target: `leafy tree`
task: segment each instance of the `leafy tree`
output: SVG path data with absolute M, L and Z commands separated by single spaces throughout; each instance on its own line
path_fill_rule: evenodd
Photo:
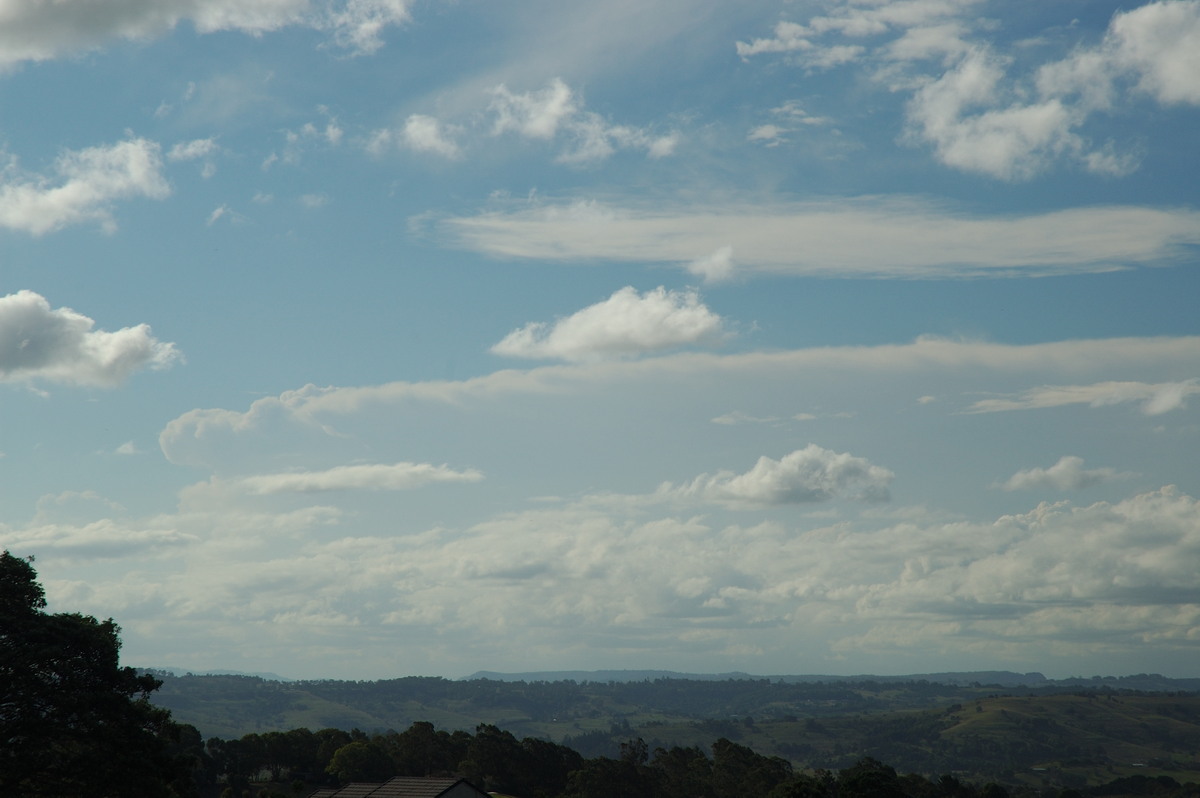
M 0 556 L 0 794 L 24 796 L 28 798 L 78 796 L 102 798 L 174 796 L 188 781 L 180 776 L 186 760 L 173 756 L 169 747 L 178 730 L 167 711 L 150 705 L 148 696 L 161 682 L 119 664 L 119 628 L 112 618 L 104 621 L 74 613 L 47 614 L 44 593 L 31 562 L 4 551 Z
M 861 760 L 852 767 L 842 770 L 839 775 L 839 795 L 843 798 L 904 798 L 905 794 L 895 771 L 892 767 L 870 757 Z
M 765 757 L 724 737 L 713 743 L 713 792 L 721 798 L 739 798 L 744 795 L 765 795 L 792 775 L 792 768 L 789 762 L 778 757 Z
M 372 741 L 355 741 L 343 746 L 335 752 L 327 768 L 328 773 L 335 776 L 343 783 L 355 781 L 374 782 L 384 781 L 395 775 L 395 767 L 391 759 L 383 749 Z
M 664 798 L 690 798 L 711 793 L 712 775 L 712 763 L 701 749 L 697 747 L 684 748 L 676 746 L 668 750 L 660 747 L 655 750 L 651 767 L 659 773 Z

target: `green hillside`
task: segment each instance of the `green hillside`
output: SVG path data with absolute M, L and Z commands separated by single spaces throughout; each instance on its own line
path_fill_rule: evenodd
M 204 736 L 236 737 L 273 730 L 337 728 L 370 731 L 401 730 L 420 720 L 446 730 L 471 730 L 485 722 L 516 734 L 567 744 L 585 756 L 615 756 L 621 742 L 642 737 L 651 747 L 707 746 L 722 737 L 808 769 L 841 769 L 869 756 L 909 773 L 950 774 L 1011 784 L 1081 786 L 1133 775 L 1167 775 L 1181 782 L 1200 781 L 1200 694 L 1189 692 L 1156 693 L 1053 687 L 997 689 L 997 685 L 946 685 L 927 682 L 788 683 L 749 679 L 710 681 L 675 679 L 620 683 L 460 681 L 420 677 L 374 682 L 277 682 L 242 676 L 167 676 L 154 701 L 172 710 L 175 719 L 196 726 Z

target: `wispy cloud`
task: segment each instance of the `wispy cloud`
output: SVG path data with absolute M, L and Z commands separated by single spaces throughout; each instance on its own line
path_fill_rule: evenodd
M 117 229 L 110 209 L 114 200 L 139 197 L 162 199 L 169 195 L 170 189 L 164 175 L 159 144 L 143 139 L 131 139 L 109 146 L 98 146 L 64 153 L 54 162 L 54 177 L 22 173 L 12 160 L 0 176 L 0 226 L 40 235 L 82 222 L 97 221 L 107 232 Z
M 1098 272 L 1177 259 L 1200 241 L 1200 212 L 1132 207 L 1092 207 L 1018 216 L 977 216 L 950 212 L 915 197 L 885 200 L 835 200 L 819 203 L 733 203 L 704 206 L 612 204 L 585 202 L 535 205 L 442 219 L 438 228 L 454 245 L 500 257 L 560 261 L 611 260 L 677 264 L 686 270 L 719 280 L 732 272 L 732 254 L 736 252 L 738 273 L 868 277 L 977 277 Z
M 1110 381 L 1084 385 L 1046 386 L 1034 388 L 1012 397 L 980 400 L 971 405 L 969 412 L 981 413 L 1050 408 L 1076 404 L 1098 407 L 1138 402 L 1142 403 L 1141 410 L 1145 415 L 1155 416 L 1185 407 L 1187 397 L 1200 393 L 1200 378 L 1179 382 L 1154 384 L 1129 381 L 1124 382 Z
M 251 494 L 303 493 L 350 490 L 408 490 L 432 483 L 453 482 L 475 482 L 484 478 L 481 472 L 471 469 L 460 471 L 452 469 L 445 465 L 438 466 L 429 464 L 403 462 L 392 464 L 368 464 L 340 466 L 320 471 L 289 472 L 245 477 L 237 480 L 237 487 Z

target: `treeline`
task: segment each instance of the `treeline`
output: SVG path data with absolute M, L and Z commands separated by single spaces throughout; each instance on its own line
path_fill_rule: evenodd
M 524 798 L 743 798 L 747 796 L 774 798 L 1072 798 L 1126 796 L 1153 796 L 1159 798 L 1195 798 L 1200 795 L 1200 784 L 1182 784 L 1168 777 L 1131 776 L 1089 789 L 1071 790 L 969 783 L 949 774 L 934 778 L 915 774 L 901 775 L 892 767 L 868 756 L 841 770 L 796 771 L 788 760 L 764 755 L 722 737 L 706 750 L 696 747 L 651 748 L 641 737 L 620 743 L 618 755 L 586 758 L 570 747 L 531 737 L 521 739 L 492 725 L 481 724 L 474 733 L 438 730 L 428 722 L 419 722 L 402 732 L 366 733 L 329 729 L 314 732 L 306 729 L 249 735 L 233 740 L 210 739 L 196 755 L 197 794 L 219 794 L 224 798 L 289 798 L 321 784 L 385 781 L 393 776 L 463 776 L 481 789 Z

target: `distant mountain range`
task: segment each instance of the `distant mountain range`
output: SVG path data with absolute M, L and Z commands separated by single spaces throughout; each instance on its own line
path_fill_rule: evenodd
M 456 681 L 487 680 L 505 682 L 559 682 L 628 683 L 666 679 L 695 681 L 766 680 L 784 684 L 887 683 L 926 682 L 955 686 L 1042 687 L 1108 687 L 1132 690 L 1157 691 L 1200 691 L 1200 677 L 1176 678 L 1155 674 L 1142 674 L 1119 676 L 1070 677 L 1065 679 L 1049 679 L 1040 672 L 984 671 L 946 672 L 899 675 L 859 674 L 855 675 L 799 674 L 757 675 L 739 671 L 720 673 L 697 673 L 647 669 L 611 669 L 514 672 L 477 671 Z M 177 676 L 248 676 L 268 681 L 286 683 L 311 680 L 297 680 L 269 672 L 247 672 L 231 670 L 195 670 L 173 666 L 140 669 Z
M 270 672 L 248 672 L 232 670 L 197 670 L 173 666 L 161 666 L 148 668 L 139 668 L 140 671 L 162 674 L 167 674 L 178 677 L 183 676 L 240 676 L 253 677 L 268 681 L 285 682 L 291 682 L 295 680 Z
M 1098 687 L 1107 686 L 1116 688 L 1151 691 L 1200 690 L 1200 678 L 1171 678 L 1156 674 L 1141 674 L 1125 676 L 1081 677 L 1053 680 L 1038 672 L 1020 673 L 1005 671 L 946 672 L 902 675 L 754 675 L 742 672 L 711 674 L 688 673 L 663 670 L 596 670 L 592 671 L 545 671 L 510 673 L 478 671 L 461 679 L 465 681 L 482 679 L 507 682 L 557 682 L 561 681 L 619 683 L 675 679 L 697 681 L 758 680 L 795 684 L 818 683 L 899 683 L 924 681 L 939 684 L 962 686 L 976 685 L 1006 687 L 1068 687 L 1075 686 Z

